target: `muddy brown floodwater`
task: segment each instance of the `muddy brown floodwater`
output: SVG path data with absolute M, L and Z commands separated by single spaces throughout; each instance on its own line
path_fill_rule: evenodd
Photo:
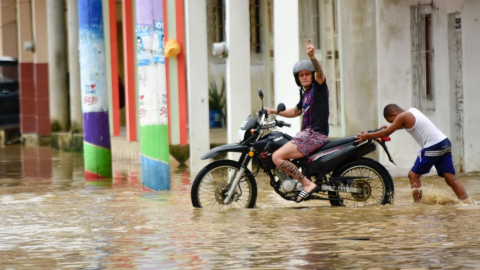
M 0 269 L 255 269 L 480 269 L 480 225 L 479 205 L 462 203 L 455 199 L 449 187 L 438 177 L 423 178 L 425 200 L 420 204 L 413 204 L 408 178 L 395 178 L 395 200 L 393 205 L 352 208 L 333 208 L 328 205 L 311 202 L 295 204 L 283 200 L 271 189 L 266 178 L 258 178 L 259 196 L 256 209 L 236 209 L 218 212 L 192 208 L 190 199 L 191 177 L 188 173 L 172 172 L 172 191 L 144 192 L 140 182 L 140 162 L 130 160 L 113 160 L 114 179 L 110 182 L 95 185 L 84 182 L 82 155 L 54 151 L 49 148 L 24 148 L 17 146 L 0 147 Z M 480 198 L 479 182 L 480 174 L 468 174 L 458 176 L 473 200 Z

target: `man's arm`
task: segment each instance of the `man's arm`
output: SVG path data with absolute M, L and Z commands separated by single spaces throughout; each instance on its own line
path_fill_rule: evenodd
M 320 65 L 314 54 L 315 49 L 313 45 L 311 44 L 311 40 L 308 40 L 308 43 L 304 38 L 304 43 L 306 47 L 307 54 L 309 57 L 311 61 L 315 71 L 315 79 L 319 84 L 323 84 L 323 83 L 325 80 L 325 76 L 323 70 Z
M 325 80 L 325 76 L 323 72 L 323 70 L 320 65 L 317 59 L 316 59 L 314 55 L 312 59 L 311 57 L 310 59 L 315 70 L 315 79 L 319 84 L 323 84 Z
M 397 116 L 392 124 L 388 127 L 376 132 L 370 133 L 366 133 L 368 132 L 364 131 L 361 133 L 357 134 L 356 138 L 357 138 L 356 142 L 362 142 L 366 140 L 384 137 L 388 136 L 394 132 L 399 129 L 403 129 L 404 128 L 405 118 L 406 114 L 404 113 Z
M 294 108 L 289 108 L 279 113 L 278 112 L 276 109 L 264 108 L 267 110 L 267 114 L 269 115 L 272 114 L 276 114 L 284 117 L 291 118 L 299 116 L 302 112 L 302 110 L 297 107 L 292 107 Z

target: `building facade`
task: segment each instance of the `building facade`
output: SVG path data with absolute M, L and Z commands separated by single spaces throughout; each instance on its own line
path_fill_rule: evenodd
M 190 157 L 192 173 L 199 170 L 204 163 L 196 162 L 209 146 L 209 125 L 198 123 L 208 118 L 208 91 L 211 81 L 220 86 L 223 79 L 226 83 L 227 101 L 225 122 L 228 142 L 236 142 L 236 131 L 243 120 L 262 106 L 256 90 L 260 88 L 265 92 L 264 105 L 272 108 L 282 101 L 288 107 L 294 107 L 299 99 L 298 88 L 294 82 L 292 68 L 296 61 L 307 58 L 302 40 L 310 39 L 316 48 L 316 54 L 325 72 L 330 92 L 330 138 L 354 135 L 360 131 L 374 129 L 386 123 L 383 117 L 383 107 L 393 102 L 404 108 L 417 107 L 435 123 L 452 141 L 455 166 L 458 171 L 480 171 L 480 163 L 475 159 L 480 153 L 480 142 L 476 137 L 479 128 L 480 76 L 480 1 L 476 0 L 271 0 L 230 1 L 222 0 L 164 0 L 165 41 L 173 38 L 180 42 L 182 55 L 166 59 L 171 144 L 190 144 Z M 0 54 L 12 54 L 20 62 L 21 120 L 21 132 L 49 136 L 51 132 L 48 109 L 44 104 L 48 97 L 48 63 L 46 10 L 48 1 L 1 0 L 1 22 L 8 25 L 0 29 Z M 134 36 L 134 0 L 104 0 L 105 16 L 115 16 L 105 31 L 114 31 L 118 35 L 107 34 L 107 54 L 116 49 L 107 61 L 118 64 L 110 65 L 109 77 L 116 73 L 110 71 L 118 67 L 118 76 L 125 87 L 123 95 L 127 104 L 112 121 L 111 134 L 121 136 L 118 126 L 122 125 L 127 134 L 136 134 L 139 117 L 137 79 L 135 71 L 134 50 L 129 51 L 136 41 L 127 37 Z M 388 145 L 398 168 L 407 170 L 411 167 L 420 148 L 405 131 L 396 131 Z M 228 54 L 221 57 L 214 56 L 212 50 L 213 43 L 226 43 Z M 286 119 L 293 126 L 282 130 L 293 135 L 300 130 L 300 119 Z M 390 168 L 394 168 L 380 149 L 372 156 Z M 115 85 L 113 76 L 109 81 L 110 92 L 115 96 Z M 36 50 L 26 50 L 29 41 L 34 41 Z M 130 142 L 138 140 L 138 136 L 132 136 Z M 11 16 L 13 6 L 15 18 Z

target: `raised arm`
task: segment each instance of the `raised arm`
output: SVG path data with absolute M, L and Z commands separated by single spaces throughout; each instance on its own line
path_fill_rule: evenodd
M 315 56 L 314 51 L 315 53 L 315 47 L 311 44 L 311 40 L 309 38 L 308 42 L 304 38 L 304 43 L 306 48 L 307 54 L 309 57 L 311 61 L 315 71 L 315 79 L 319 84 L 323 84 L 325 80 L 325 76 L 322 68 Z

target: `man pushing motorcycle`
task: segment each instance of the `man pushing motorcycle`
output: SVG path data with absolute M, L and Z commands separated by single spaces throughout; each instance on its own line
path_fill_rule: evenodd
M 297 159 L 307 156 L 322 146 L 326 143 L 329 131 L 328 119 L 329 115 L 329 92 L 325 75 L 318 61 L 315 57 L 315 49 L 310 40 L 304 40 L 304 42 L 309 60 L 300 60 L 294 66 L 293 71 L 296 83 L 300 87 L 300 101 L 295 107 L 279 112 L 275 109 L 265 108 L 268 114 L 277 114 L 284 117 L 291 118 L 299 116 L 303 113 L 302 129 L 292 140 L 273 153 L 272 159 L 276 166 L 299 181 L 303 185 L 303 189 L 295 202 L 299 203 L 321 188 L 304 176 L 290 160 Z

